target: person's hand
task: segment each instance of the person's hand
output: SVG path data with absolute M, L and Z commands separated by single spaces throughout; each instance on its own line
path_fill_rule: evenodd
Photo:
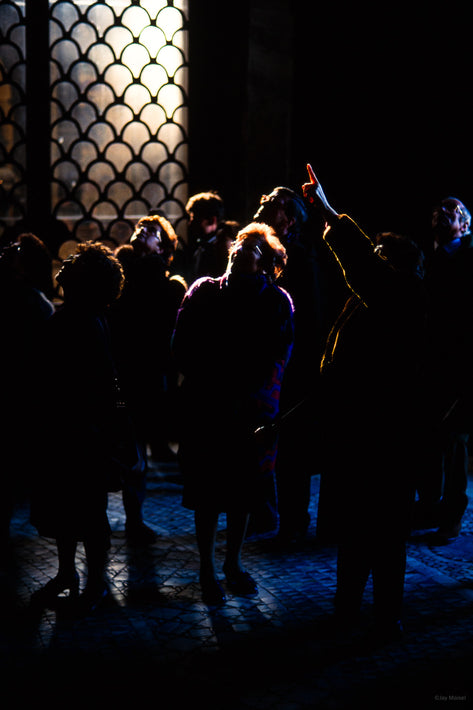
M 328 219 L 331 217 L 338 217 L 339 216 L 335 210 L 331 207 L 315 174 L 311 165 L 307 163 L 307 169 L 309 177 L 309 182 L 304 183 L 302 186 L 302 191 L 305 198 L 312 204 L 318 207 L 324 212 L 324 216 Z

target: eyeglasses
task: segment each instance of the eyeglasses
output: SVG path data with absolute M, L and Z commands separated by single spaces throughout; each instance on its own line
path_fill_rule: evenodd
M 257 244 L 243 243 L 240 248 L 246 251 L 252 251 L 252 252 L 257 254 L 262 257 L 262 251 L 260 247 Z
M 286 202 L 283 196 L 276 194 L 272 193 L 268 195 L 265 194 L 261 196 L 260 201 L 261 205 L 265 203 L 279 204 L 281 208 L 285 208 Z
M 138 229 L 135 233 L 135 237 L 140 239 L 145 240 L 152 238 L 156 238 L 158 241 L 162 241 L 162 236 L 161 231 L 159 228 L 147 226 L 143 226 Z
M 449 204 L 443 204 L 433 209 L 433 216 L 438 215 L 442 213 L 446 213 L 452 215 L 458 214 L 462 216 L 463 215 L 463 211 L 459 205 Z

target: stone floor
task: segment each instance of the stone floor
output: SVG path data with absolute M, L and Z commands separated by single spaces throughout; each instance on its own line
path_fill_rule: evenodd
M 350 634 L 333 636 L 325 623 L 332 610 L 335 587 L 336 548 L 317 546 L 315 535 L 319 477 L 312 477 L 311 525 L 307 541 L 297 549 L 278 553 L 268 537 L 252 538 L 245 543 L 245 564 L 258 583 L 259 593 L 251 599 L 229 595 L 227 604 L 220 608 L 207 607 L 200 599 L 197 556 L 192 513 L 181 506 L 181 487 L 177 470 L 172 464 L 156 464 L 149 473 L 145 520 L 159 534 L 156 542 L 146 549 L 129 546 L 124 534 L 124 515 L 120 494 L 110 494 L 109 517 L 113 533 L 108 570 L 112 599 L 103 609 L 79 620 L 57 610 L 34 613 L 28 604 L 32 593 L 56 574 L 55 545 L 37 535 L 28 520 L 28 502 L 18 504 L 12 524 L 10 557 L 2 571 L 1 688 L 4 708 L 27 708 L 42 704 L 48 709 L 106 705 L 111 708 L 150 705 L 162 710 L 198 707 L 204 710 L 308 710 L 314 708 L 422 708 L 453 706 L 462 710 L 473 706 L 473 478 L 469 484 L 470 502 L 460 537 L 449 545 L 434 548 L 421 535 L 409 543 L 405 601 L 405 635 L 402 641 L 380 644 L 371 640 L 372 602 L 370 585 L 366 590 L 362 623 Z M 218 539 L 218 557 L 222 560 L 225 520 L 222 515 Z M 83 574 L 85 562 L 80 549 L 79 569 Z

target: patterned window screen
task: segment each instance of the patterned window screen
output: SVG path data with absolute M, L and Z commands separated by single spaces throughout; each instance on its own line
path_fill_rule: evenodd
M 26 37 L 24 2 L 10 3 L 1 1 L 0 7 L 0 209 L 1 231 L 13 227 L 16 222 L 24 217 L 26 204 Z
M 49 8 L 51 211 L 53 216 L 68 226 L 73 240 L 98 239 L 118 244 L 128 238 L 137 219 L 155 209 L 160 209 L 176 227 L 185 216 L 184 206 L 187 198 L 187 44 L 187 0 L 109 0 L 102 2 L 91 0 L 49 0 Z M 1 106 L 8 108 L 12 118 L 2 130 L 2 142 L 9 155 L 8 180 L 17 182 L 8 206 L 15 215 L 16 202 L 24 198 L 21 192 L 25 98 L 22 92 L 23 21 L 24 3 L 7 1 L 0 9 L 2 27 L 9 25 L 11 60 L 6 68 L 8 81 L 0 89 Z M 15 71 L 10 69 L 16 60 Z

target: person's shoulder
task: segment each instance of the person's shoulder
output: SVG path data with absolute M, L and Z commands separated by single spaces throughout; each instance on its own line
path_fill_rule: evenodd
M 168 282 L 170 287 L 175 291 L 181 291 L 185 293 L 188 289 L 187 281 L 181 275 L 175 274 L 170 276 Z
M 195 280 L 189 287 L 186 294 L 186 298 L 196 297 L 196 295 L 203 296 L 209 293 L 219 290 L 222 284 L 222 277 L 215 278 L 207 276 L 203 276 Z
M 273 283 L 270 288 L 271 292 L 274 294 L 274 298 L 279 300 L 279 302 L 290 310 L 291 312 L 294 311 L 294 305 L 292 297 L 286 289 L 276 283 Z
M 473 234 L 469 234 L 461 239 L 460 248 L 459 250 L 462 255 L 467 255 L 471 260 L 473 257 Z

